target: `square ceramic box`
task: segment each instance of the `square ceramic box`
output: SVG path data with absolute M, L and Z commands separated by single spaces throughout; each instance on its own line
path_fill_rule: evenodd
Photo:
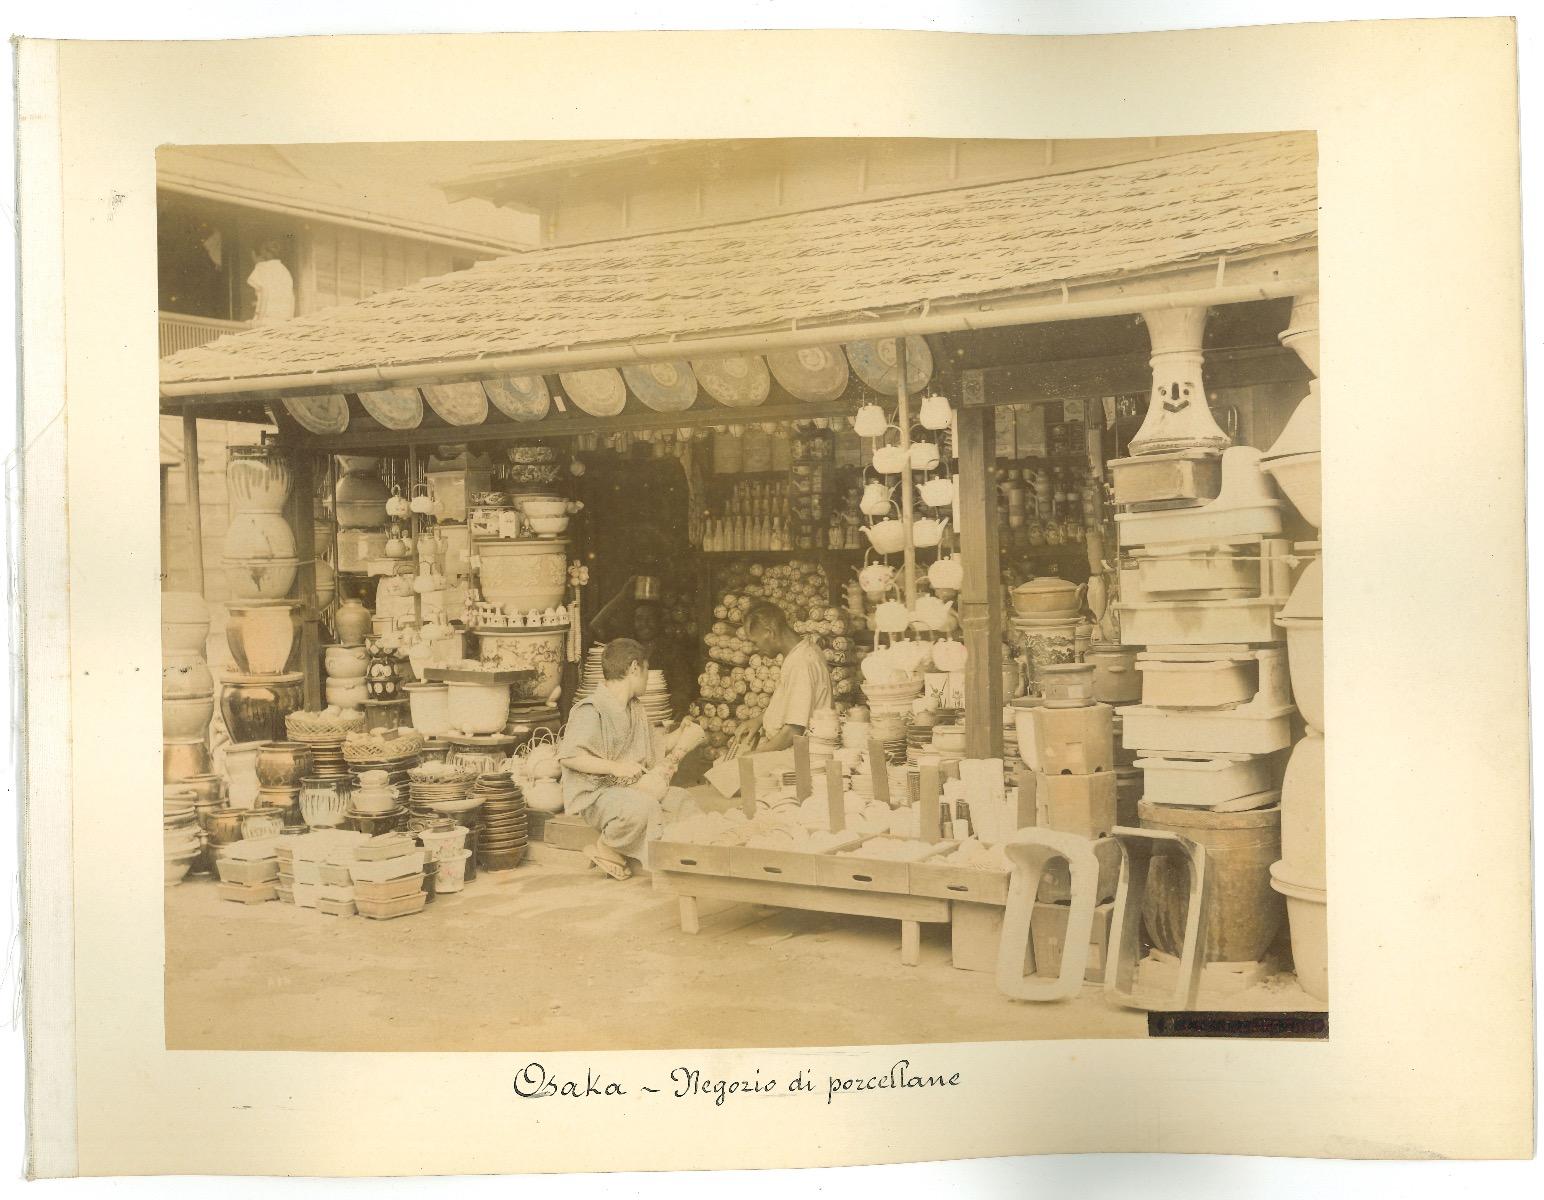
M 1113 460 L 1109 464 L 1113 482 L 1115 505 L 1125 505 L 1185 500 L 1200 502 L 1216 499 L 1221 486 L 1221 456 L 1218 450 L 1188 449 L 1168 453 L 1145 455 Z
M 1157 651 L 1140 655 L 1136 664 L 1142 680 L 1142 702 L 1148 706 L 1212 708 L 1246 701 L 1257 693 L 1259 680 L 1257 659 L 1250 653 L 1240 653 L 1212 658 L 1203 657 L 1204 652 L 1170 654 Z
M 1140 757 L 1135 764 L 1143 771 L 1143 798 L 1158 805 L 1210 808 L 1230 800 L 1264 791 L 1271 787 L 1271 766 L 1269 757 L 1246 754 L 1187 754 L 1180 751 Z

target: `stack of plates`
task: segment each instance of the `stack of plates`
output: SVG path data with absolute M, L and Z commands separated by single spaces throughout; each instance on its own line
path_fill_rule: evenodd
M 809 752 L 812 765 L 817 764 L 824 764 L 833 754 L 838 747 L 838 742 L 833 739 L 827 739 L 812 735 L 808 739 Z
M 650 669 L 646 691 L 642 699 L 651 725 L 668 724 L 672 717 L 671 698 L 666 686 L 665 676 L 662 670 Z
M 413 779 L 409 784 L 412 817 L 416 818 L 457 814 L 474 808 L 480 801 L 468 798 L 473 782 L 470 772 L 464 779 L 428 782 Z
M 524 799 L 508 772 L 482 774 L 467 796 L 482 805 L 482 823 L 478 842 L 477 865 L 480 870 L 495 871 L 510 869 L 519 865 L 525 856 L 527 845 L 527 812 Z
M 328 735 L 313 736 L 291 733 L 290 740 L 303 743 L 312 749 L 313 767 L 311 774 L 315 777 L 327 779 L 346 777 L 349 773 L 349 765 L 345 762 L 342 751 L 343 735 L 332 736 Z
M 603 678 L 601 659 L 604 647 L 600 646 L 590 648 L 588 652 L 581 670 L 581 677 L 575 695 L 576 700 L 585 698 L 599 686 Z

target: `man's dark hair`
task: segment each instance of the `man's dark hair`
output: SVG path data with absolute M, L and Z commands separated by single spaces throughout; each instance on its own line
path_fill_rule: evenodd
M 764 628 L 778 634 L 791 630 L 791 625 L 785 612 L 777 605 L 768 601 L 760 601 L 750 607 L 744 619 L 744 628 L 747 633 L 754 633 Z
M 634 662 L 647 664 L 646 652 L 640 643 L 630 638 L 619 638 L 607 643 L 602 653 L 601 660 L 603 677 L 609 681 L 624 678 Z

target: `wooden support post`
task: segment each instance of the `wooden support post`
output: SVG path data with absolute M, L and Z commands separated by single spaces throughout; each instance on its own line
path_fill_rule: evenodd
M 811 770 L 808 737 L 801 735 L 795 735 L 792 746 L 795 770 L 795 796 L 801 803 L 811 795 L 812 789 Z
M 740 758 L 741 794 L 741 809 L 748 818 L 754 818 L 756 814 L 756 783 L 754 761 L 754 756 L 749 754 Z
M 410 443 L 407 448 L 406 484 L 403 493 L 410 499 L 417 479 L 418 467 L 417 446 Z M 410 509 L 407 521 L 413 560 L 421 571 L 423 565 L 418 562 L 418 537 L 423 528 L 423 523 L 419 515 L 414 513 Z M 415 588 L 413 596 L 415 628 L 423 625 L 423 604 L 422 595 Z
M 833 755 L 827 762 L 826 770 L 828 807 L 828 830 L 833 833 L 842 832 L 845 828 L 844 774 L 841 762 Z
M 1035 827 L 1039 824 L 1037 802 L 1036 773 L 1027 766 L 1020 764 L 1017 770 L 1017 798 L 1015 828 Z
M 288 456 L 292 482 L 289 509 L 299 563 L 296 584 L 300 608 L 301 669 L 304 673 L 303 691 L 304 707 L 312 712 L 322 708 L 321 656 L 315 562 L 318 553 L 314 532 L 314 455 L 294 449 Z
M 904 966 L 917 966 L 920 961 L 920 922 L 902 919 L 901 924 L 901 961 Z
M 191 404 L 184 412 L 182 421 L 183 439 L 183 458 L 187 530 L 190 543 L 189 547 L 191 578 L 190 590 L 200 595 L 205 594 L 205 583 L 202 542 L 200 468 L 197 419 Z
M 900 444 L 904 455 L 900 481 L 902 522 L 905 532 L 903 551 L 903 575 L 904 597 L 908 612 L 915 610 L 917 595 L 916 553 L 913 532 L 914 500 L 909 450 L 911 442 L 910 430 L 909 388 L 906 349 L 905 336 L 894 339 L 897 377 L 897 423 L 900 429 Z
M 966 757 L 999 759 L 1002 755 L 1002 616 L 995 475 L 995 431 L 993 410 L 983 407 L 962 407 L 959 412 L 959 489 L 962 518 L 961 543 L 964 571 L 960 600 L 961 623 L 968 654 L 965 672 Z
M 869 761 L 874 799 L 888 806 L 890 802 L 890 797 L 888 763 L 883 742 L 876 738 L 871 738 L 869 742 Z

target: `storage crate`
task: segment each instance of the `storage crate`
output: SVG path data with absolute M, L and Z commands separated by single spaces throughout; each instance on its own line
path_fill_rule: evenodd
M 662 840 L 648 844 L 649 868 L 655 871 L 662 870 L 701 874 L 726 875 L 730 873 L 729 863 L 730 847 L 666 841 Z

